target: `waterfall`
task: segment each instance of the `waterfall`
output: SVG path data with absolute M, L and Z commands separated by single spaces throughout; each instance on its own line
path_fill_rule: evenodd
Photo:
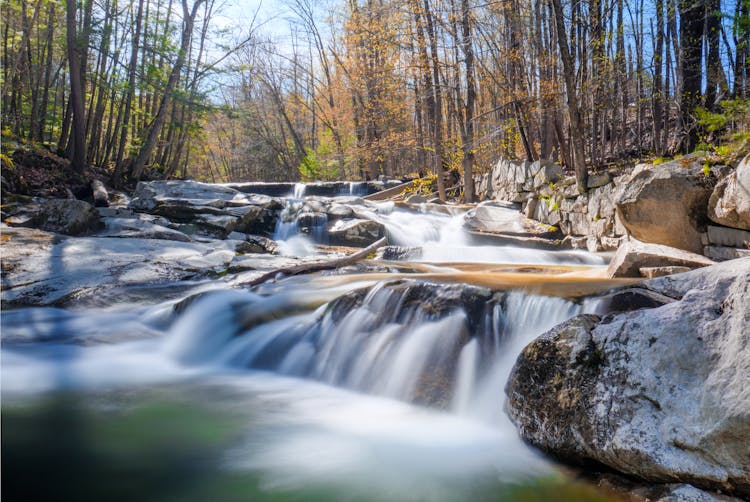
M 368 187 L 367 182 L 348 182 L 348 193 L 342 195 L 347 195 L 351 197 L 356 196 L 364 196 L 368 194 Z
M 298 201 L 303 200 L 306 189 L 306 185 L 303 183 L 295 183 L 293 190 L 292 200 Z
M 471 237 L 464 229 L 464 213 L 452 215 L 429 213 L 419 214 L 395 208 L 393 201 L 373 205 L 367 209 L 358 209 L 361 215 L 380 223 L 385 227 L 391 244 L 409 247 L 421 247 L 423 251 L 418 261 L 436 262 L 513 263 L 535 264 L 572 262 L 577 264 L 600 265 L 605 263 L 604 258 L 581 251 L 549 251 L 503 245 L 472 245 Z
M 480 288 L 422 283 L 379 283 L 368 290 L 357 290 L 324 304 L 312 311 L 301 312 L 299 301 L 312 293 L 265 297 L 249 294 L 216 293 L 213 299 L 210 294 L 181 316 L 171 329 L 164 348 L 171 356 L 188 363 L 207 362 L 221 366 L 258 369 L 324 382 L 332 385 L 430 406 L 452 409 L 456 413 L 494 422 L 502 411 L 504 383 L 513 363 L 523 347 L 536 336 L 579 312 L 581 307 L 566 300 L 515 293 L 491 295 Z

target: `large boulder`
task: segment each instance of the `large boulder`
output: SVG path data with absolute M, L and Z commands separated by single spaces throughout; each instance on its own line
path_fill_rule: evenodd
M 645 282 L 644 287 L 678 300 L 661 306 L 605 316 L 580 315 L 551 330 L 527 346 L 517 360 L 507 384 L 507 412 L 525 440 L 570 463 L 600 463 L 628 475 L 654 482 L 682 482 L 743 497 L 750 496 L 750 319 L 750 258 Z
M 364 219 L 351 219 L 349 220 L 339 220 L 335 222 L 328 227 L 328 234 L 331 244 L 336 245 L 356 247 L 365 247 L 375 242 L 385 235 L 385 229 L 383 225 L 375 221 Z
M 714 261 L 704 256 L 668 246 L 641 242 L 634 239 L 630 239 L 621 245 L 610 262 L 607 272 L 609 277 L 640 277 L 640 269 L 655 267 L 669 267 L 673 266 L 680 267 L 698 268 L 714 264 Z
M 724 178 L 718 183 L 710 197 L 708 205 L 708 215 L 711 220 L 722 225 L 745 230 L 750 230 L 750 154 L 740 162 L 735 172 Z
M 99 213 L 92 205 L 84 201 L 73 199 L 49 199 L 44 201 L 39 205 L 39 209 L 33 218 L 33 225 L 43 230 L 72 236 L 92 233 L 104 226 L 99 218 Z
M 698 253 L 702 251 L 701 235 L 707 222 L 706 209 L 715 181 L 712 176 L 706 176 L 703 169 L 702 156 L 692 155 L 656 166 L 636 168 L 630 181 L 620 185 L 616 195 L 616 210 L 620 220 L 629 234 L 641 241 L 665 245 Z

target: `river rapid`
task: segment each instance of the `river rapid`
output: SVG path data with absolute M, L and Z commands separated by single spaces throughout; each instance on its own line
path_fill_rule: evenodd
M 287 278 L 251 291 L 235 285 L 237 278 L 147 287 L 67 308 L 24 308 L 2 311 L 2 442 L 4 493 L 10 499 L 119 500 L 607 500 L 609 496 L 584 483 L 522 443 L 503 411 L 505 381 L 517 356 L 529 341 L 571 316 L 596 309 L 595 301 L 576 301 L 515 291 L 494 294 L 473 286 L 378 277 L 372 280 L 339 272 L 335 282 L 319 275 Z M 542 251 L 501 246 L 476 246 L 462 228 L 462 215 L 406 212 L 386 203 L 367 209 L 369 217 L 386 226 L 391 243 L 424 248 L 419 263 L 444 269 L 450 264 L 590 266 L 604 265 L 603 258 L 583 253 Z M 289 224 L 276 232 L 286 254 L 314 255 L 322 234 L 301 235 Z M 300 188 L 289 199 L 289 205 L 305 196 Z

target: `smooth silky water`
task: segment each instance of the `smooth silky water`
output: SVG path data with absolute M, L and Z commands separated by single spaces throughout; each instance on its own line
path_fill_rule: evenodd
M 30 494 L 39 499 L 270 500 L 606 500 L 612 496 L 571 479 L 570 475 L 522 443 L 503 411 L 504 385 L 517 355 L 528 342 L 556 324 L 593 306 L 561 299 L 514 292 L 499 294 L 475 313 L 456 308 L 437 313 L 405 301 L 403 292 L 382 281 L 325 283 L 298 277 L 279 282 L 268 295 L 213 284 L 174 285 L 173 299 L 159 302 L 142 295 L 131 300 L 112 297 L 81 309 L 30 308 L 2 312 L 2 442 L 4 494 Z M 367 210 L 386 225 L 391 239 L 399 244 L 426 246 L 424 261 L 502 263 L 601 264 L 601 259 L 591 255 L 470 246 L 455 217 L 409 214 L 385 206 Z M 350 304 L 341 301 L 363 286 L 369 288 Z M 433 295 L 447 294 L 449 286 L 434 286 Z

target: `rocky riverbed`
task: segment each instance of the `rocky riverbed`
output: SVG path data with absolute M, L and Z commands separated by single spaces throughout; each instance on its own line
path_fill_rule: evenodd
M 627 490 L 667 500 L 712 500 L 717 490 L 725 496 L 750 497 L 750 393 L 750 303 L 750 258 L 715 264 L 705 257 L 659 245 L 630 241 L 621 247 L 607 270 L 605 257 L 566 249 L 570 241 L 549 226 L 528 220 L 514 204 L 491 201 L 472 207 L 419 202 L 374 202 L 355 194 L 305 195 L 299 184 L 284 196 L 248 193 L 248 187 L 181 181 L 142 182 L 131 196 L 114 195 L 106 208 L 71 199 L 23 199 L 3 206 L 2 249 L 3 390 L 23 396 L 29 383 L 49 392 L 65 385 L 134 385 L 133 369 L 148 360 L 153 367 L 136 380 L 162 382 L 204 371 L 207 360 L 224 367 L 269 371 L 448 411 L 505 432 L 502 387 L 509 393 L 505 409 L 525 441 L 564 462 L 587 466 L 587 470 L 613 469 L 650 490 L 630 486 Z M 239 286 L 270 271 L 341 257 L 385 237 L 390 245 L 379 251 L 380 259 L 361 262 L 326 275 L 279 276 L 249 293 Z M 594 296 L 559 293 L 560 299 L 514 292 L 543 282 L 597 284 L 595 291 L 615 290 Z M 668 275 L 639 284 L 607 282 L 609 276 Z M 77 358 L 48 356 L 68 346 L 92 346 Z M 514 443 L 512 450 L 532 464 L 533 453 Z M 117 345 L 117 352 L 101 352 L 101 344 Z M 46 379 L 62 370 L 67 377 Z M 109 364 L 106 376 L 96 369 Z

